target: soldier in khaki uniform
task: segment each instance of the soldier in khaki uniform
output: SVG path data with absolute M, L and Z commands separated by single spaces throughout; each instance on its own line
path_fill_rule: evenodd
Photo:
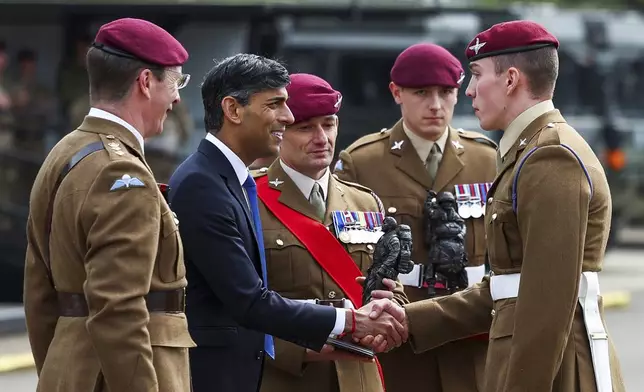
M 601 392 L 624 391 L 619 364 L 604 326 L 597 274 L 601 269 L 610 226 L 611 200 L 605 174 L 599 161 L 589 146 L 553 106 L 552 99 L 558 71 L 557 39 L 541 26 L 530 21 L 514 21 L 496 25 L 476 36 L 465 51 L 473 74 L 466 93 L 473 98 L 473 106 L 482 128 L 505 130 L 498 149 L 499 171 L 490 191 L 485 218 L 489 259 L 492 272 L 484 281 L 472 288 L 448 297 L 410 304 L 406 309 L 413 347 L 418 352 L 429 350 L 448 342 L 485 331 L 490 335 L 484 392 L 536 391 L 571 392 Z
M 195 346 L 188 332 L 184 309 L 185 269 L 177 222 L 145 161 L 143 139 L 161 132 L 164 114 L 180 99 L 178 91 L 190 79 L 181 73 L 181 66 L 188 58 L 187 52 L 169 33 L 152 23 L 137 19 L 120 19 L 102 26 L 87 56 L 93 106 L 82 124 L 59 142 L 51 151 L 38 174 L 31 193 L 25 276 L 24 300 L 29 337 L 39 377 L 38 390 L 50 392 L 131 391 L 187 392 L 191 390 L 187 348 Z
M 401 105 L 402 119 L 390 129 L 365 136 L 340 153 L 335 171 L 340 178 L 357 182 L 374 190 L 382 199 L 387 213 L 412 228 L 413 242 L 413 260 L 418 264 L 427 263 L 428 248 L 425 242 L 426 224 L 422 208 L 429 190 L 455 192 L 457 185 L 473 184 L 476 191 L 482 190 L 495 177 L 495 143 L 478 133 L 454 128 L 450 125 L 459 87 L 464 77 L 462 67 L 456 58 L 442 47 L 431 44 L 417 44 L 402 52 L 392 68 L 390 89 L 397 103 Z M 481 390 L 484 373 L 487 339 L 485 335 L 449 344 L 415 356 L 408 343 L 389 353 L 380 355 L 388 392 L 422 390 L 464 392 Z M 483 219 L 464 216 L 466 224 L 466 246 L 469 267 L 467 268 L 470 285 L 481 281 L 485 272 L 485 232 Z M 404 290 L 412 302 L 430 298 L 426 287 L 419 288 L 417 275 L 413 274 Z M 414 272 L 422 274 L 419 267 Z
M 337 115 L 341 95 L 325 81 L 313 75 L 293 74 L 288 88 L 288 103 L 296 121 L 284 132 L 278 159 L 271 166 L 254 172 L 256 178 L 267 177 L 270 188 L 280 192 L 278 202 L 301 214 L 302 219 L 320 222 L 335 234 L 337 226 L 333 220 L 333 211 L 382 212 L 380 201 L 368 188 L 338 179 L 330 173 L 329 166 L 332 159 L 338 124 Z M 275 340 L 275 360 L 267 361 L 262 380 L 261 392 L 383 392 L 382 382 L 375 362 L 365 362 L 325 346 L 321 354 L 282 340 Z M 262 202 L 260 206 L 268 273 L 269 288 L 288 298 L 304 300 L 322 299 L 324 303 L 340 306 L 348 299 L 341 287 L 325 269 L 323 260 L 317 260 L 298 238 L 297 231 L 293 232 Z M 356 263 L 358 274 L 365 274 L 371 264 L 375 242 L 366 243 L 343 243 L 348 262 Z M 407 302 L 399 282 L 392 297 L 400 304 Z M 264 195 L 259 187 L 260 199 Z

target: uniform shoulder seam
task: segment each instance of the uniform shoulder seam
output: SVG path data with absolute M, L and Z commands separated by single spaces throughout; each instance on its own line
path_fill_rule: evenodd
M 390 130 L 384 128 L 379 132 L 365 135 L 360 138 L 346 148 L 345 151 L 349 153 L 359 148 L 379 141 L 388 138 L 391 132 Z
M 495 149 L 498 148 L 498 144 L 488 137 L 483 134 L 478 132 L 465 130 L 460 127 L 457 131 L 460 137 L 491 147 Z

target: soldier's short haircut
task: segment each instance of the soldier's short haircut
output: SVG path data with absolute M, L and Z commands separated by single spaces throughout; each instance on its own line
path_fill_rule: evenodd
M 524 52 L 500 55 L 493 57 L 495 64 L 495 71 L 498 75 L 512 67 L 516 68 L 527 76 L 529 88 L 533 98 L 543 98 L 552 97 L 555 88 L 559 67 L 559 62 L 557 50 L 553 47 L 546 47 L 538 49 Z
M 287 69 L 278 61 L 252 54 L 238 54 L 218 62 L 206 75 L 201 88 L 204 111 L 204 121 L 206 130 L 216 134 L 223 126 L 224 116 L 222 105 L 222 100 L 229 96 L 233 98 L 242 106 L 248 105 L 252 96 L 258 92 L 285 87 L 289 84 L 290 78 Z
M 138 76 L 143 69 L 150 69 L 154 76 L 160 81 L 164 80 L 165 74 L 165 69 L 161 67 L 149 64 L 139 60 L 122 57 L 114 55 L 93 47 L 88 50 L 86 58 L 87 71 L 89 76 L 90 92 L 90 100 L 92 103 L 100 101 L 111 102 L 117 102 L 124 99 L 128 94 Z

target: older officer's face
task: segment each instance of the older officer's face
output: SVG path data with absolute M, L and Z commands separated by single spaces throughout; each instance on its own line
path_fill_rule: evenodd
M 333 156 L 338 127 L 338 117 L 335 115 L 317 117 L 294 124 L 286 128 L 280 150 L 280 158 L 288 165 L 297 171 L 310 177 L 316 179 L 320 178 L 326 169 L 331 163 Z
M 146 138 L 162 133 L 164 123 L 169 112 L 173 109 L 173 105 L 177 104 L 180 100 L 179 89 L 185 87 L 190 77 L 182 74 L 182 67 L 170 67 L 165 70 L 163 79 L 159 80 L 152 74 L 150 70 L 144 70 L 140 75 L 138 81 L 143 93 L 147 95 L 149 99 L 146 112 L 148 113 L 149 121 L 149 129 L 144 131 Z
M 503 82 L 507 79 L 502 74 L 498 75 L 495 69 L 495 62 L 489 57 L 471 63 L 470 68 L 472 75 L 465 94 L 473 99 L 472 106 L 483 130 L 496 130 L 505 129 L 504 121 L 506 104 L 508 99 L 507 89 Z
M 437 86 L 431 86 L 424 88 L 402 88 L 391 82 L 390 89 L 395 100 L 401 107 L 402 115 L 406 125 L 416 134 L 421 137 L 430 140 L 437 140 L 444 133 L 452 119 L 455 105 L 457 102 L 457 88 Z

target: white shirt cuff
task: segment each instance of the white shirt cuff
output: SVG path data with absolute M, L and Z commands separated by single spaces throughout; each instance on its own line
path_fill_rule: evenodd
M 342 308 L 336 308 L 336 319 L 334 327 L 332 331 L 331 332 L 330 336 L 332 335 L 336 336 L 344 332 L 345 327 L 347 310 Z

